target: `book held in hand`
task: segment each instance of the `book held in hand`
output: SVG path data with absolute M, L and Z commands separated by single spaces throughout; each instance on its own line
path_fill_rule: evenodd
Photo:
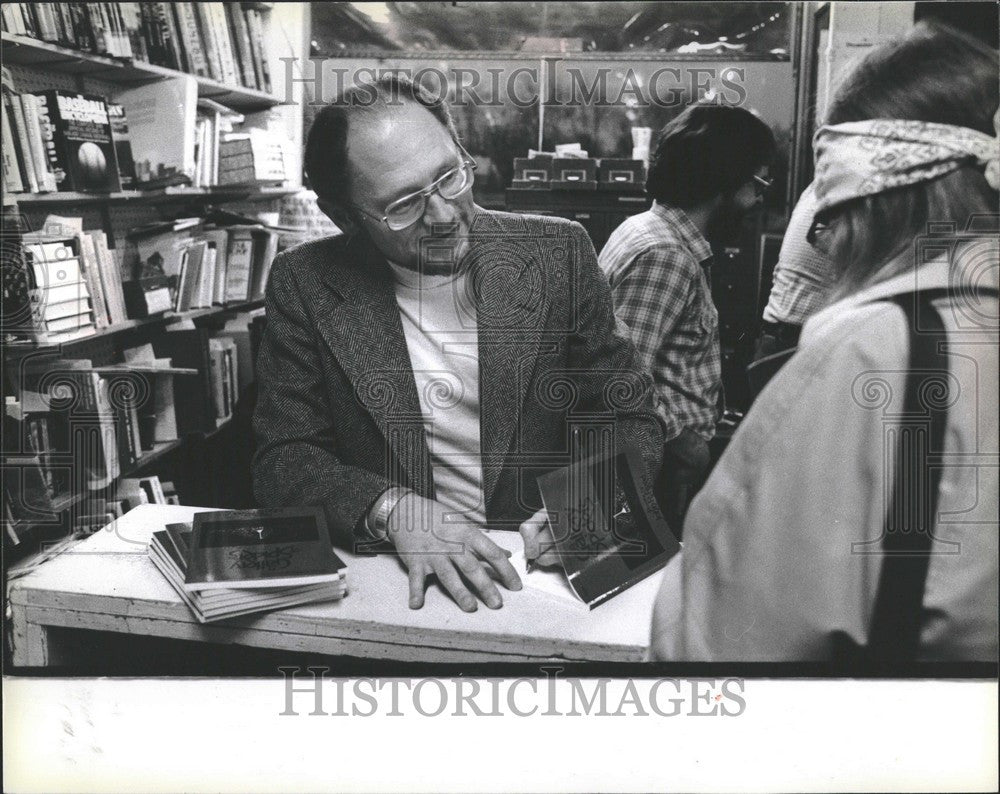
M 324 514 L 321 507 L 206 512 L 195 514 L 189 562 L 185 582 L 185 589 L 190 592 L 219 588 L 281 588 L 338 581 L 342 576 L 343 563 L 333 551 Z
M 660 569 L 679 551 L 680 545 L 670 530 L 657 505 L 642 487 L 642 458 L 634 449 L 596 455 L 541 476 L 538 482 L 556 549 L 570 587 L 583 602 L 594 608 Z

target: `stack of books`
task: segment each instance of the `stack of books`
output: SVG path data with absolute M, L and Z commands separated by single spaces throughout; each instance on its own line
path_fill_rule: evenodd
M 23 235 L 22 239 L 34 320 L 33 337 L 37 343 L 53 344 L 84 336 L 128 319 L 120 272 L 103 231 L 84 231 L 73 227 L 81 225 L 79 219 L 57 219 L 57 223 L 48 224 L 48 229 L 61 229 L 61 233 L 33 232 Z
M 150 559 L 201 623 L 313 602 L 338 600 L 346 595 L 346 567 L 332 549 L 322 508 L 284 509 L 206 512 L 195 514 L 193 524 L 171 524 L 153 534 L 148 550 Z
M 279 185 L 287 179 L 281 142 L 273 132 L 252 128 L 249 132 L 228 134 L 218 147 L 218 185 Z

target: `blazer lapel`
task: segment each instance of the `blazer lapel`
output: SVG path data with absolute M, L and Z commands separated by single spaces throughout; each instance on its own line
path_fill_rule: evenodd
M 476 251 L 468 276 L 474 285 L 477 306 L 480 385 L 480 430 L 485 505 L 489 507 L 523 416 L 522 408 L 537 359 L 541 337 L 544 331 L 548 308 L 545 288 L 533 289 L 526 285 L 540 286 L 538 279 L 544 278 L 543 263 L 537 260 L 531 248 L 511 239 L 517 230 L 505 229 L 498 220 L 496 229 L 475 239 Z
M 409 355 L 387 264 L 371 246 L 355 238 L 349 245 L 342 267 L 327 269 L 324 279 L 332 293 L 321 297 L 317 320 L 318 331 L 349 377 L 356 399 L 370 414 L 386 440 L 386 476 L 393 481 L 407 484 L 423 496 L 433 497 L 433 478 L 422 415 Z

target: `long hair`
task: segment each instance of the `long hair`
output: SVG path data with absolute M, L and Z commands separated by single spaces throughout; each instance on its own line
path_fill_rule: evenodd
M 880 118 L 915 120 L 966 127 L 994 136 L 993 117 L 1000 103 L 998 53 L 977 40 L 941 24 L 921 22 L 901 39 L 882 46 L 870 53 L 843 81 L 827 112 L 826 125 Z M 962 232 L 973 215 L 998 213 L 998 193 L 987 184 L 981 165 L 967 164 L 939 178 L 847 202 L 829 210 L 825 249 L 833 257 L 839 278 L 830 300 L 835 300 L 915 267 L 913 249 L 915 240 L 928 231 L 928 223 L 947 222 Z

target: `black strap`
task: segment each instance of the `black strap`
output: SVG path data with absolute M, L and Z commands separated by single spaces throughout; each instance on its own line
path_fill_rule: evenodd
M 941 296 L 937 290 L 896 295 L 890 299 L 904 311 L 909 329 L 909 362 L 903 404 L 895 447 L 895 472 L 892 495 L 885 519 L 882 539 L 883 561 L 865 656 L 870 663 L 911 663 L 916 660 L 923 614 L 922 605 L 933 540 L 933 530 L 937 513 L 942 466 L 931 464 L 930 458 L 943 452 L 947 418 L 948 358 L 944 349 L 947 337 L 942 318 L 931 301 Z
M 930 459 L 943 453 L 949 399 L 947 335 L 941 316 L 931 302 L 940 298 L 955 298 L 955 292 L 947 287 L 891 296 L 883 300 L 897 304 L 905 313 L 909 329 L 909 364 L 902 411 L 895 448 L 896 460 L 892 497 L 885 518 L 882 539 L 883 562 L 866 646 L 857 645 L 841 631 L 833 636 L 833 662 L 841 666 L 896 670 L 917 660 L 923 617 L 923 600 L 932 550 L 934 525 L 937 514 L 942 465 Z M 997 297 L 995 288 L 972 287 L 967 291 L 982 296 Z

